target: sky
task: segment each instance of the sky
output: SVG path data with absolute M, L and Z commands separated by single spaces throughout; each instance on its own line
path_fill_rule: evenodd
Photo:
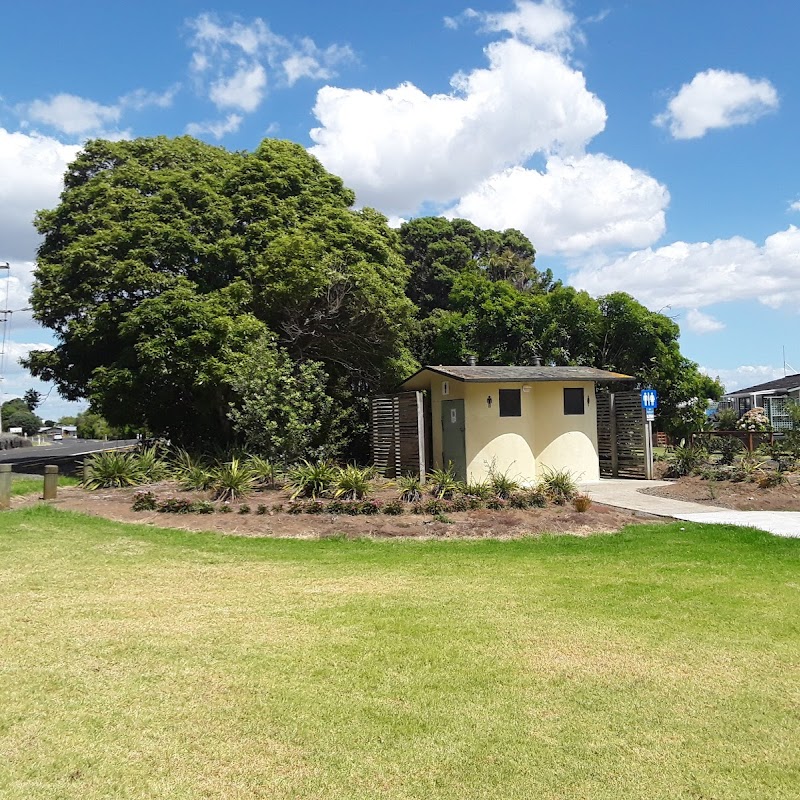
M 12 311 L 0 386 L 5 400 L 35 386 L 48 396 L 38 413 L 52 419 L 76 409 L 25 373 L 16 361 L 31 349 L 53 346 L 53 337 L 33 321 L 27 309 L 38 240 L 31 221 L 36 210 L 57 205 L 63 171 L 87 139 L 189 134 L 229 149 L 252 151 L 265 136 L 298 141 L 356 192 L 357 204 L 376 207 L 393 223 L 427 214 L 464 217 L 487 229 L 519 228 L 535 243 L 538 266 L 595 295 L 621 290 L 679 322 L 683 352 L 732 390 L 800 370 L 800 100 L 799 3 L 788 0 L 759 4 L 746 0 L 484 0 L 336 1 L 227 0 L 111 3 L 92 0 L 2 3 L 3 56 L 0 77 L 0 262 L 10 262 L 9 278 L 0 270 L 0 304 Z

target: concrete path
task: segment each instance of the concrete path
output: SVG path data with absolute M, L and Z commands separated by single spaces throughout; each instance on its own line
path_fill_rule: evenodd
M 669 485 L 669 482 L 619 479 L 604 479 L 597 482 L 583 483 L 580 488 L 598 502 L 606 505 L 693 522 L 713 524 L 729 524 L 765 530 L 779 536 L 800 538 L 800 512 L 736 511 L 720 507 L 676 500 L 642 493 L 641 489 Z

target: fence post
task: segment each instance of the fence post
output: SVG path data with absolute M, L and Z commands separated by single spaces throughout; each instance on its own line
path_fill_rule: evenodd
M 618 462 L 619 464 L 618 454 L 617 427 L 615 397 L 615 392 L 609 392 L 609 421 L 611 445 L 611 473 L 613 478 L 617 478 L 619 475 Z
M 0 464 L 0 509 L 10 509 L 11 481 L 12 466 L 9 464 Z
M 52 500 L 56 499 L 57 495 L 58 476 L 59 470 L 58 466 L 54 465 L 46 465 L 44 468 L 44 476 L 43 499 L 46 500 Z

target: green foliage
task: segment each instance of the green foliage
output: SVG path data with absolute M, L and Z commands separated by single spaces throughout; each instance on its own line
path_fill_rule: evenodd
M 274 488 L 278 486 L 280 473 L 278 467 L 272 462 L 259 456 L 249 455 L 246 461 L 246 465 L 251 471 L 259 486 L 263 488 Z
M 409 474 L 410 475 L 401 476 L 396 479 L 396 483 L 400 491 L 400 499 L 407 502 L 416 502 L 422 499 L 423 494 L 421 481 L 419 477 L 415 475 Z
M 486 500 L 495 495 L 492 483 L 487 480 L 484 481 L 479 481 L 469 482 L 465 484 L 464 489 L 465 494 L 482 500 Z
M 778 470 L 762 473 L 757 479 L 757 485 L 762 489 L 772 488 L 783 485 L 788 484 L 788 478 L 784 471 Z
M 326 458 L 336 455 L 342 445 L 340 434 L 345 413 L 326 391 L 329 377 L 319 362 L 294 361 L 286 351 L 276 346 L 274 335 L 264 335 L 247 346 L 241 355 L 237 357 L 227 380 L 236 398 L 227 413 L 235 435 L 248 450 L 277 463 L 291 463 L 303 458 Z
M 698 445 L 676 446 L 673 451 L 669 455 L 669 465 L 667 474 L 671 477 L 681 477 L 692 474 L 707 460 L 707 453 L 705 449 Z
M 519 490 L 520 486 L 519 482 L 513 479 L 509 476 L 508 471 L 500 472 L 493 463 L 489 471 L 489 481 L 493 494 L 499 498 L 506 499 Z
M 31 388 L 31 389 L 26 390 L 23 396 L 23 401 L 28 410 L 32 412 L 39 406 L 42 400 L 42 394 L 39 392 Z
M 572 473 L 567 470 L 554 470 L 546 468 L 543 470 L 539 485 L 543 492 L 555 502 L 561 504 L 574 498 L 578 492 L 577 483 Z
M 23 433 L 29 436 L 35 435 L 39 430 L 41 426 L 41 419 L 31 411 L 26 408 L 11 410 L 9 414 L 4 411 L 2 416 L 3 428 L 6 432 L 11 428 L 17 427 L 22 428 Z
M 136 512 L 145 511 L 155 511 L 158 507 L 158 503 L 155 494 L 151 491 L 138 491 L 134 496 L 132 506 L 132 510 Z
M 67 399 L 85 398 L 113 425 L 132 424 L 169 437 L 176 442 L 227 442 L 234 436 L 226 413 L 241 400 L 228 380 L 243 352 L 270 331 L 292 362 L 321 364 L 327 378 L 322 387 L 339 409 L 351 410 L 353 398 L 389 388 L 414 367 L 406 345 L 412 329 L 413 306 L 403 292 L 408 272 L 397 250 L 397 237 L 380 214 L 369 209 L 352 211 L 354 195 L 299 144 L 265 139 L 254 152 L 228 152 L 187 137 L 114 142 L 99 140 L 89 142 L 69 167 L 58 207 L 37 216 L 37 228 L 44 238 L 38 254 L 32 302 L 36 319 L 56 333 L 56 349 L 32 353 L 26 362 L 34 375 L 53 382 Z M 359 434 L 363 427 L 360 408 L 348 415 L 345 439 Z
M 322 460 L 312 462 L 305 460 L 290 469 L 287 474 L 288 484 L 291 491 L 291 499 L 294 500 L 299 497 L 317 498 L 327 492 L 334 484 L 337 478 L 337 468 L 328 461 Z
M 139 485 L 145 481 L 138 455 L 132 452 L 110 451 L 92 454 L 84 461 L 84 477 L 81 485 L 88 489 L 111 488 Z
M 334 480 L 334 497 L 353 500 L 365 498 L 371 491 L 371 482 L 375 474 L 373 468 L 359 468 L 354 464 L 339 469 Z
M 148 447 L 144 447 L 136 453 L 143 483 L 153 483 L 161 481 L 167 478 L 171 472 L 168 462 L 162 458 L 157 446 L 153 445 Z
M 248 496 L 255 487 L 256 479 L 249 467 L 238 458 L 234 456 L 230 461 L 223 463 L 214 470 L 214 479 L 212 487 L 216 500 L 230 501 L 240 499 Z
M 720 456 L 719 463 L 723 465 L 733 465 L 736 456 L 743 450 L 743 445 L 740 439 L 734 436 L 721 436 L 716 438 L 714 451 L 719 452 Z
M 381 508 L 381 514 L 394 516 L 401 515 L 406 511 L 402 500 L 394 499 L 396 500 L 391 500 L 384 503 Z
M 435 469 L 430 472 L 428 476 L 428 482 L 429 490 L 436 498 L 443 499 L 450 499 L 458 491 L 462 488 L 461 482 L 456 478 L 453 466 L 451 462 L 446 469 Z
M 722 431 L 732 431 L 736 429 L 736 424 L 738 421 L 738 413 L 732 408 L 728 408 L 719 410 L 714 414 L 713 421 L 715 428 Z

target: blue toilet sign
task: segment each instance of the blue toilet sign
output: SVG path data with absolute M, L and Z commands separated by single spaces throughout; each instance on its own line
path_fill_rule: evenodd
M 643 409 L 645 410 L 648 421 L 652 421 L 654 418 L 654 411 L 658 404 L 658 395 L 655 389 L 643 389 L 641 392 L 641 404 Z
M 641 406 L 646 410 L 654 410 L 658 405 L 658 395 L 655 389 L 643 389 L 641 392 Z

